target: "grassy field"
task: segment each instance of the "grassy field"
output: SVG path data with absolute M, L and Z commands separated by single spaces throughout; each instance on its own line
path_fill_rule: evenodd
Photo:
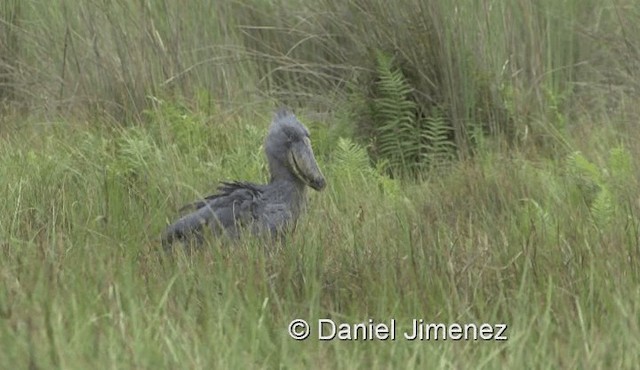
M 404 1 L 391 9 L 382 1 L 318 2 L 313 6 L 303 1 L 196 2 L 190 7 L 122 0 L 109 3 L 79 2 L 75 9 L 8 0 L 2 9 L 0 76 L 0 321 L 0 368 L 60 369 L 243 368 L 568 368 L 635 368 L 640 361 L 640 166 L 640 85 L 638 10 L 633 1 L 583 7 L 583 2 L 519 1 L 510 6 L 459 0 L 455 9 L 443 2 Z M 311 129 L 314 151 L 329 184 L 324 192 L 309 192 L 310 207 L 284 248 L 268 254 L 250 237 L 234 248 L 215 240 L 195 254 L 161 254 L 160 233 L 182 205 L 212 192 L 219 181 L 234 179 L 264 182 L 268 177 L 261 146 L 275 104 L 293 104 L 300 119 Z M 390 176 L 383 164 L 372 164 L 363 120 L 353 116 L 380 102 L 361 79 L 376 71 L 375 57 L 356 45 L 391 50 L 413 88 L 411 109 L 426 110 L 425 101 L 434 102 L 453 129 L 458 147 L 473 146 L 453 161 L 426 166 L 417 178 Z M 406 340 L 413 319 L 427 323 L 493 325 L 506 340 Z M 318 340 L 320 318 L 346 324 L 395 322 L 396 340 Z M 287 329 L 294 318 L 312 325 L 307 340 L 293 340 Z M 434 25 L 440 26 L 427 41 L 400 37 Z M 348 29 L 353 38 L 330 38 Z M 375 18 L 381 22 L 374 32 L 369 27 Z
M 311 209 L 285 249 L 268 257 L 250 240 L 236 249 L 213 247 L 191 256 L 169 260 L 160 257 L 158 234 L 180 205 L 212 190 L 216 181 L 231 178 L 265 180 L 264 164 L 259 144 L 270 115 L 266 112 L 252 117 L 229 117 L 224 131 L 203 124 L 194 139 L 227 143 L 180 150 L 180 141 L 164 125 L 154 129 L 97 129 L 89 126 L 58 123 L 19 130 L 3 140 L 0 152 L 2 256 L 1 328 L 2 366 L 81 368 L 94 366 L 120 368 L 239 366 L 264 368 L 306 366 L 316 368 L 421 365 L 455 368 L 473 366 L 488 368 L 504 367 L 632 368 L 637 362 L 640 303 L 637 172 L 632 160 L 638 153 L 637 136 L 616 139 L 632 144 L 632 149 L 591 147 L 594 164 L 578 154 L 557 160 L 528 159 L 524 154 L 485 154 L 418 183 L 401 184 L 369 168 L 365 151 L 345 139 L 335 140 L 329 132 L 314 132 L 319 161 L 330 184 L 324 193 L 310 193 Z M 399 334 L 416 318 L 429 322 L 508 324 L 507 341 L 384 341 L 360 342 L 293 340 L 287 334 L 288 322 L 296 318 L 312 321 L 328 317 L 344 323 L 397 320 Z M 598 129 L 600 141 L 614 142 L 612 127 Z M 601 209 L 584 198 L 603 199 Z M 606 174 L 600 189 L 595 174 Z

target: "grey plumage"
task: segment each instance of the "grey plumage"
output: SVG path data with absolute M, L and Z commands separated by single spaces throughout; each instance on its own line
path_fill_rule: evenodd
M 325 179 L 316 162 L 309 137 L 309 130 L 298 121 L 294 114 L 285 109 L 280 109 L 275 114 L 265 141 L 265 151 L 271 176 L 268 184 L 254 184 L 246 182 L 223 182 L 216 193 L 183 208 L 196 208 L 193 212 L 184 216 L 167 227 L 162 237 L 163 246 L 167 251 L 175 241 L 203 243 L 203 228 L 208 227 L 215 236 L 226 235 L 233 239 L 237 239 L 241 231 L 247 228 L 257 235 L 265 234 L 275 237 L 286 231 L 295 224 L 306 203 L 306 185 L 320 191 L 326 186 Z

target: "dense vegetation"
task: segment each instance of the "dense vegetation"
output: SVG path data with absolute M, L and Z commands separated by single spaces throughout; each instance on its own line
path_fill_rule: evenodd
M 44 2 L 6 0 L 0 6 L 0 197 L 0 368 L 62 368 L 401 368 L 407 366 L 454 368 L 635 368 L 640 360 L 640 201 L 638 193 L 640 134 L 640 5 L 637 1 L 492 1 L 272 0 L 158 2 L 132 0 Z M 284 249 L 266 253 L 250 237 L 234 249 L 215 241 L 198 253 L 167 258 L 159 250 L 159 234 L 181 205 L 211 192 L 219 181 L 229 179 L 265 181 L 267 174 L 261 146 L 274 106 L 289 104 L 312 132 L 314 150 L 329 184 L 323 193 L 310 192 L 310 209 Z M 446 323 L 507 323 L 506 341 L 344 341 L 294 340 L 286 333 L 289 322 L 299 317 L 313 323 L 321 317 L 347 323 L 398 321 L 399 331 L 408 329 L 412 319 Z

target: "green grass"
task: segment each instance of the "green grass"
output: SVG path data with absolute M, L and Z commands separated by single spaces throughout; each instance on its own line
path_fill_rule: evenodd
M 228 367 L 271 368 L 401 367 L 486 368 L 633 368 L 638 361 L 640 288 L 637 190 L 634 135 L 621 150 L 594 150 L 553 160 L 490 151 L 418 182 L 403 183 L 386 177 L 367 165 L 366 151 L 327 128 L 314 130 L 318 157 L 329 183 L 325 192 L 310 194 L 311 208 L 283 250 L 265 255 L 253 239 L 233 249 L 213 243 L 206 249 L 191 256 L 161 257 L 158 235 L 180 205 L 212 190 L 216 182 L 230 177 L 259 181 L 266 177 L 260 146 L 269 119 L 266 109 L 259 114 L 228 117 L 224 128 L 209 126 L 201 114 L 187 113 L 190 125 L 173 126 L 156 115 L 157 124 L 123 129 L 103 129 L 63 122 L 15 131 L 0 145 L 0 213 L 1 257 L 0 321 L 1 367 L 74 368 L 195 368 Z M 314 323 L 321 317 L 347 323 L 398 321 L 397 341 L 350 342 L 346 341 L 292 340 L 287 334 L 288 323 L 298 317 Z M 406 341 L 400 336 L 414 318 L 436 323 L 508 324 L 507 341 Z M 181 146 L 181 140 L 207 140 L 223 135 L 226 145 Z M 609 192 L 601 218 L 593 205 L 603 188 Z
M 640 360 L 640 177 L 639 86 L 640 14 L 635 0 L 608 2 L 518 0 L 510 2 L 383 0 L 195 1 L 188 6 L 162 1 L 72 1 L 52 3 L 6 0 L 0 6 L 0 220 L 0 368 L 65 369 L 110 368 L 366 368 L 636 368 Z M 161 253 L 159 235 L 181 206 L 212 192 L 219 181 L 234 179 L 261 182 L 268 178 L 261 147 L 274 103 L 291 105 L 311 130 L 314 150 L 329 184 L 324 192 L 310 192 L 310 209 L 282 249 L 266 253 L 251 237 L 233 248 L 214 239 L 199 253 L 169 257 Z M 315 329 L 307 340 L 297 342 L 286 333 L 292 319 L 306 319 L 316 330 L 318 319 L 350 324 L 397 321 L 396 341 L 319 341 Z M 407 341 L 401 336 L 413 319 L 446 324 L 507 324 L 506 341 Z M 390 178 L 395 166 L 412 168 L 411 179 Z

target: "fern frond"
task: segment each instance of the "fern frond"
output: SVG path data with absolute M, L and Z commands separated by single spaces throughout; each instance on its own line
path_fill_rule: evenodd
M 361 146 L 353 142 L 349 139 L 340 137 L 337 144 L 337 149 L 335 153 L 336 159 L 339 164 L 349 169 L 360 169 L 369 167 L 369 159 L 365 149 Z
M 393 59 L 379 52 L 377 58 L 377 72 L 378 76 L 377 89 L 378 97 L 373 100 L 373 112 L 376 123 L 375 130 L 376 149 L 378 156 L 388 160 L 390 168 L 402 171 L 406 171 L 409 167 L 411 162 L 416 160 L 411 155 L 419 149 L 420 141 L 416 139 L 419 133 L 415 124 L 416 110 L 416 104 L 408 96 L 414 91 L 399 69 L 393 68 Z
M 597 166 L 585 158 L 581 152 L 577 151 L 570 155 L 567 162 L 568 162 L 570 172 L 579 177 L 582 177 L 599 185 L 603 183 L 601 173 Z
M 595 226 L 599 227 L 603 227 L 608 225 L 612 219 L 614 215 L 615 211 L 615 202 L 611 193 L 607 188 L 603 188 L 598 194 L 592 204 L 590 209 L 593 219 Z
M 431 165 L 438 165 L 452 160 L 455 154 L 455 145 L 450 139 L 452 129 L 449 124 L 445 121 L 441 113 L 436 110 L 430 116 L 426 118 L 421 131 L 423 140 L 427 143 L 427 151 L 426 158 Z
M 376 71 L 378 79 L 376 85 L 376 97 L 372 99 L 371 106 L 374 122 L 374 134 L 373 151 L 377 160 L 386 159 L 391 173 L 402 174 L 416 174 L 431 165 L 443 163 L 453 158 L 455 153 L 455 146 L 451 140 L 452 134 L 450 125 L 439 111 L 435 111 L 427 117 L 423 116 L 412 96 L 414 90 L 399 68 L 394 67 L 393 58 L 387 56 L 380 51 L 376 56 L 377 66 Z

